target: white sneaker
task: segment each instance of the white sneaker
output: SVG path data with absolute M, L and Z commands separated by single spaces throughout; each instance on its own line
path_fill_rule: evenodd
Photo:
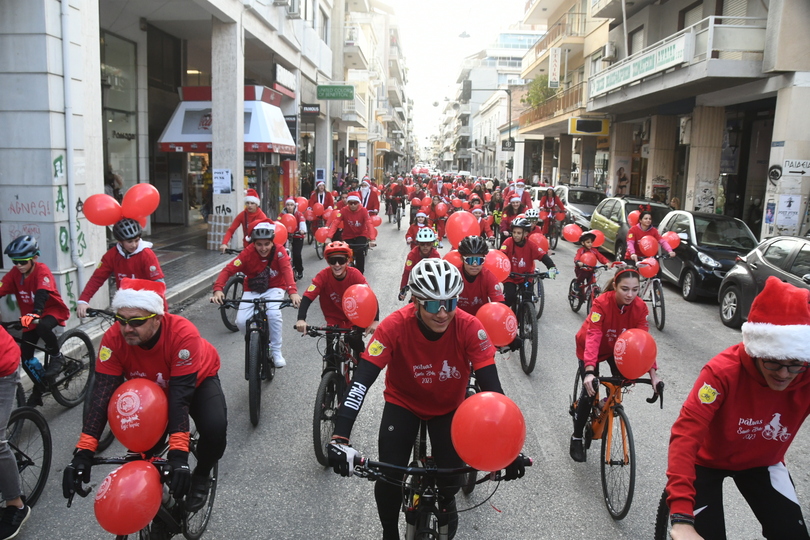
M 438 248 L 443 249 L 443 243 L 441 242 L 438 243 Z
M 286 362 L 280 352 L 276 352 L 274 353 L 273 354 L 273 362 L 275 367 L 278 368 L 282 368 L 286 366 Z

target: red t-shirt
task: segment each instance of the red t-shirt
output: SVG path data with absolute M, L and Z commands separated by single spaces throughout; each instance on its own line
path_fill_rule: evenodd
M 223 237 L 221 244 L 227 244 L 231 239 L 239 226 L 241 226 L 243 237 L 247 235 L 248 228 L 250 223 L 267 219 L 267 217 L 261 209 L 258 207 L 256 212 L 250 213 L 246 210 L 244 210 L 237 215 Z
M 481 271 L 474 281 L 469 281 L 468 277 L 462 270 L 463 281 L 464 287 L 458 298 L 458 308 L 467 312 L 475 316 L 482 306 L 490 301 L 495 302 L 503 302 L 505 298 L 503 294 L 502 285 L 488 268 L 482 268 Z
M 245 275 L 244 286 L 244 291 L 265 292 L 251 288 L 250 281 L 259 278 L 264 278 L 267 288 L 278 288 L 286 290 L 290 294 L 297 294 L 297 287 L 293 275 L 290 258 L 283 246 L 274 243 L 275 250 L 272 259 L 261 257 L 256 250 L 255 245 L 251 243 L 233 260 L 221 271 L 213 287 L 214 292 L 223 290 L 228 279 L 239 271 Z
M 409 243 L 415 241 L 416 235 L 419 230 L 425 227 L 429 227 L 428 223 L 422 224 L 415 223 L 410 225 L 406 233 L 406 242 Z
M 422 256 L 418 245 L 408 253 L 402 275 L 400 286 L 400 290 L 408 284 L 409 276 L 415 264 L 416 264 L 423 259 L 428 258 L 440 258 L 439 252 L 433 247 L 427 256 Z
M 476 370 L 495 363 L 494 357 L 495 351 L 480 321 L 462 310 L 455 310 L 455 316 L 444 333 L 436 342 L 425 338 L 418 326 L 415 311 L 415 304 L 411 303 L 388 316 L 379 325 L 362 357 L 380 368 L 387 367 L 384 396 L 387 402 L 403 407 L 422 419 L 428 419 L 455 411 L 464 399 L 471 370 Z
M 576 357 L 584 362 L 586 366 L 595 366 L 600 362 L 612 357 L 616 339 L 627 329 L 639 328 L 648 331 L 648 308 L 640 297 L 636 297 L 631 304 L 620 310 L 615 299 L 615 291 L 607 291 L 596 298 L 593 303 L 592 310 L 588 315 L 576 335 Z
M 332 238 L 338 229 L 343 229 L 342 237 L 344 241 L 363 236 L 367 238 L 371 238 L 373 226 L 367 209 L 359 205 L 356 211 L 352 211 L 348 205 L 341 209 L 339 217 L 335 218 L 329 228 L 329 238 Z
M 128 256 L 124 255 L 122 247 L 118 244 L 107 251 L 102 258 L 98 266 L 87 283 L 79 298 L 80 301 L 89 303 L 93 296 L 111 275 L 115 275 L 116 285 L 120 287 L 121 280 L 125 278 L 145 279 L 153 281 L 163 279 L 164 275 L 160 267 L 157 257 L 151 249 L 152 243 L 141 240 L 139 246 L 136 251 Z
M 360 271 L 353 267 L 348 267 L 347 272 L 343 280 L 339 280 L 334 277 L 331 268 L 326 268 L 320 271 L 314 278 L 311 284 L 302 295 L 314 301 L 319 296 L 320 307 L 327 325 L 348 328 L 353 326 L 343 311 L 342 302 L 343 295 L 349 286 L 357 284 L 367 284 L 366 279 Z
M 2 327 L 0 327 L 0 377 L 5 377 L 15 372 L 19 367 L 21 356 L 21 351 L 19 346 L 12 336 Z
M 198 329 L 188 320 L 178 315 L 167 314 L 163 316 L 160 336 L 155 346 L 150 349 L 127 345 L 121 333 L 120 325 L 116 322 L 103 336 L 96 363 L 96 372 L 116 376 L 122 375 L 127 379 L 144 378 L 155 382 L 168 393 L 168 381 L 173 376 L 182 376 L 197 373 L 197 387 L 207 378 L 217 374 L 220 367 L 220 357 L 214 346 L 200 336 Z
M 518 273 L 529 273 L 535 271 L 534 260 L 541 261 L 546 254 L 546 252 L 540 248 L 532 241 L 525 239 L 522 246 L 518 246 L 511 237 L 506 239 L 500 249 L 506 254 L 510 261 L 511 265 L 511 271 Z M 523 278 L 510 276 L 503 281 L 514 283 L 523 283 Z
M 50 292 L 41 316 L 50 315 L 56 318 L 60 326 L 64 326 L 66 321 L 70 316 L 70 312 L 61 297 L 53 275 L 47 266 L 43 263 L 35 262 L 31 273 L 25 278 L 15 265 L 0 281 L 0 297 L 10 294 L 15 294 L 22 315 L 33 313 L 35 294 L 37 290 L 44 289 Z
M 596 258 L 598 262 L 604 265 L 609 263 L 608 259 L 596 248 L 590 248 L 580 247 L 575 255 L 574 262 L 578 262 L 582 260 L 582 256 L 587 253 L 592 253 Z M 586 271 L 593 270 L 585 268 Z
M 767 467 L 783 461 L 787 450 L 810 411 L 810 372 L 800 373 L 784 391 L 771 390 L 741 343 L 728 348 L 712 359 L 703 367 L 672 428 L 670 440 L 667 477 L 668 504 L 672 513 L 694 514 L 695 464 L 710 468 L 738 471 L 758 467 Z

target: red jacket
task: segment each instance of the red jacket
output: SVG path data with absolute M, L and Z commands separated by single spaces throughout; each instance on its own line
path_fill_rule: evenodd
M 35 296 L 36 292 L 41 289 L 49 291 L 49 295 L 41 314 L 42 316 L 51 315 L 56 318 L 60 326 L 64 326 L 66 320 L 70 317 L 70 313 L 61 296 L 52 273 L 44 263 L 36 262 L 29 276 L 25 277 L 15 265 L 0 281 L 0 297 L 10 294 L 15 294 L 22 316 L 34 312 Z
M 332 238 L 338 229 L 343 229 L 342 238 L 344 241 L 362 236 L 367 238 L 371 238 L 371 231 L 373 228 L 368 211 L 360 205 L 356 211 L 351 211 L 348 205 L 340 209 L 340 217 L 333 219 L 332 223 L 329 228 L 328 238 Z
M 479 227 L 481 236 L 482 234 L 489 238 L 493 238 L 494 234 L 490 225 L 488 221 L 485 217 L 480 217 L 482 218 L 478 218 Z
M 365 208 L 370 214 L 374 214 L 379 212 L 380 205 L 378 193 L 373 189 L 369 189 L 368 193 L 364 195 L 361 190 L 360 192 L 361 206 Z
M 551 200 L 546 196 L 542 197 L 539 202 L 539 210 L 551 212 L 557 207 L 557 211 L 564 211 L 565 208 L 559 197 L 555 195 Z
M 324 210 L 334 206 L 334 202 L 332 194 L 328 191 L 324 191 L 321 195 L 317 190 L 312 192 L 309 201 L 309 206 L 307 207 L 312 207 L 316 203 L 320 202 L 323 206 Z
M 431 181 L 428 186 L 429 191 L 431 195 L 438 195 L 445 198 L 449 197 L 451 188 L 451 182 L 443 182 L 440 190 L 438 186 L 438 183 Z
M 430 226 L 426 223 L 420 226 L 418 223 L 413 223 L 408 229 L 406 233 L 406 243 L 410 244 L 415 241 L 416 235 L 418 231 L 422 228 L 426 227 L 430 228 Z
M 223 237 L 221 244 L 227 244 L 232 238 L 238 227 L 242 226 L 243 237 L 247 235 L 249 224 L 253 222 L 267 219 L 267 217 L 261 209 L 257 209 L 256 213 L 250 213 L 246 210 L 244 210 L 237 215 Z
M 416 246 L 408 253 L 402 275 L 400 286 L 400 290 L 408 284 L 409 276 L 413 268 L 417 263 L 426 258 L 441 258 L 439 252 L 433 247 L 427 256 L 422 256 L 418 246 Z
M 274 243 L 274 249 L 270 254 L 272 258 L 262 258 L 256 250 L 255 245 L 251 243 L 233 260 L 221 271 L 213 287 L 213 291 L 223 291 L 228 279 L 237 272 L 241 272 L 246 276 L 244 282 L 244 290 L 261 293 L 270 288 L 280 288 L 285 290 L 290 294 L 296 294 L 297 290 L 289 257 L 284 246 Z M 251 282 L 259 287 L 257 288 L 251 287 Z
M 588 366 L 595 366 L 600 362 L 612 357 L 616 339 L 626 330 L 636 328 L 648 331 L 648 308 L 640 297 L 636 297 L 630 305 L 620 310 L 615 299 L 615 291 L 607 291 L 596 298 L 593 303 L 592 310 L 588 315 L 576 335 L 576 357 Z
M 641 255 L 636 248 L 638 241 L 647 236 L 652 236 L 663 248 L 668 253 L 673 251 L 666 240 L 664 240 L 656 228 L 651 226 L 650 228 L 645 231 L 641 229 L 640 225 L 638 223 L 629 229 L 627 236 L 627 256 L 635 254 Z
M 503 293 L 503 287 L 492 272 L 488 268 L 484 267 L 475 279 L 471 279 L 462 271 L 463 281 L 464 287 L 458 298 L 458 308 L 472 315 L 476 315 L 479 309 L 485 304 L 489 302 L 503 302 L 505 299 Z
M 106 252 L 79 297 L 79 302 L 89 303 L 93 296 L 111 275 L 115 275 L 116 285 L 120 287 L 120 281 L 124 278 L 146 279 L 153 281 L 163 279 L 164 275 L 161 269 L 157 258 L 151 249 L 152 243 L 141 240 L 135 251 L 127 255 L 119 243 Z

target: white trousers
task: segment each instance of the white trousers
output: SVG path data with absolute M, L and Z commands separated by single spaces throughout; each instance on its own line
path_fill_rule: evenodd
M 270 340 L 270 346 L 273 353 L 281 354 L 282 340 L 282 317 L 279 303 L 269 303 L 267 306 L 267 315 L 269 324 Z M 250 300 L 260 298 L 272 300 L 282 300 L 284 297 L 284 290 L 280 288 L 271 288 L 260 294 L 255 292 L 245 291 L 242 296 L 242 300 Z M 246 326 L 246 321 L 252 316 L 254 309 L 254 304 L 248 303 L 241 303 L 237 314 L 236 323 L 239 330 L 244 333 Z

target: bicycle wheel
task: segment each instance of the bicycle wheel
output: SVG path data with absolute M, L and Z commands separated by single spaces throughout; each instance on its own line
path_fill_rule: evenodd
M 579 312 L 582 305 L 582 300 L 579 295 L 579 289 L 577 279 L 573 279 L 569 286 L 568 298 L 570 307 L 574 312 Z
M 587 313 L 589 314 L 591 311 L 593 303 L 595 297 L 598 293 L 598 288 L 594 286 L 589 286 L 586 291 L 586 295 Z
M 330 440 L 334 429 L 335 418 L 340 400 L 342 378 L 336 371 L 328 371 L 323 375 L 317 391 L 313 417 L 313 440 L 316 459 L 320 465 L 325 467 L 329 465 L 326 447 Z
M 224 292 L 225 300 L 239 300 L 242 298 L 244 277 L 238 274 L 229 278 L 225 285 Z M 223 305 L 219 307 L 222 320 L 227 329 L 233 332 L 237 331 L 236 319 L 239 310 L 238 306 Z
M 400 206 L 397 207 L 396 215 L 397 229 L 401 231 L 401 228 L 402 210 Z
M 58 340 L 59 349 L 64 357 L 64 366 L 62 371 L 50 386 L 51 391 L 56 401 L 61 405 L 71 408 L 83 402 L 87 390 L 91 365 L 95 360 L 95 353 L 92 341 L 83 331 L 74 328 L 65 332 Z
M 574 417 L 577 405 L 582 389 L 582 383 L 581 368 L 578 366 L 575 376 L 573 391 L 570 397 L 569 402 L 569 415 L 573 418 Z
M 471 471 L 462 475 L 461 490 L 466 495 L 470 495 L 473 491 L 475 487 L 477 479 L 477 471 Z M 469 386 L 466 392 L 465 399 L 473 395 L 479 391 L 477 383 L 473 386 Z
M 47 482 L 52 458 L 52 443 L 50 431 L 46 420 L 43 415 L 33 408 L 25 406 L 12 411 L 6 431 L 7 442 L 16 460 L 19 474 L 22 492 L 28 506 L 34 506 L 41 494 Z
M 323 257 L 323 252 L 325 244 L 316 241 L 315 244 L 315 248 L 316 256 L 317 256 L 319 260 L 324 258 Z
M 253 329 L 249 334 L 247 351 L 246 349 L 247 358 L 249 401 L 249 412 L 251 424 L 255 427 L 259 423 L 259 419 L 261 406 L 261 388 L 260 367 L 262 360 L 262 348 L 266 349 L 268 345 L 261 343 L 261 333 Z
M 660 281 L 656 279 L 652 285 L 652 302 L 653 314 L 656 327 L 659 330 L 663 330 L 665 323 L 665 309 L 663 289 Z
M 537 292 L 536 315 L 536 319 L 539 320 L 542 315 L 544 308 L 545 298 L 543 280 L 537 277 L 537 286 L 536 284 Z
M 534 305 L 530 302 L 523 302 L 520 307 L 518 320 L 519 324 L 519 338 L 521 341 L 520 353 L 521 367 L 526 374 L 531 374 L 535 366 L 536 362 L 538 347 L 538 333 L 535 316 Z
M 616 406 L 613 410 L 613 415 L 610 419 L 610 425 L 602 441 L 601 462 L 601 474 L 603 493 L 607 509 L 613 519 L 618 520 L 623 519 L 627 514 L 630 508 L 633 496 L 635 479 L 635 457 L 634 440 L 627 416 L 621 406 Z
M 560 229 L 557 224 L 559 223 L 556 219 L 551 228 L 551 233 L 549 239 L 549 247 L 551 251 L 557 248 L 558 243 L 560 235 Z
M 211 485 L 205 505 L 198 512 L 186 512 L 183 518 L 183 536 L 189 540 L 197 540 L 202 536 L 206 529 L 211 516 L 217 490 L 218 468 L 218 463 L 215 463 L 210 474 Z M 196 464 L 196 439 L 192 448 L 191 457 L 189 465 L 193 469 Z
M 670 536 L 670 519 L 669 521 L 670 514 L 667 502 L 667 493 L 665 488 L 662 494 L 659 503 L 656 515 L 656 519 L 654 527 L 654 540 L 669 540 Z
M 92 397 L 92 392 L 95 381 L 95 369 L 91 366 L 88 378 L 88 390 L 85 396 L 83 407 L 83 420 L 89 413 Z M 98 446 L 96 452 L 102 452 L 108 448 L 112 443 L 115 437 L 110 428 L 108 422 L 105 426 L 101 436 L 98 441 Z

